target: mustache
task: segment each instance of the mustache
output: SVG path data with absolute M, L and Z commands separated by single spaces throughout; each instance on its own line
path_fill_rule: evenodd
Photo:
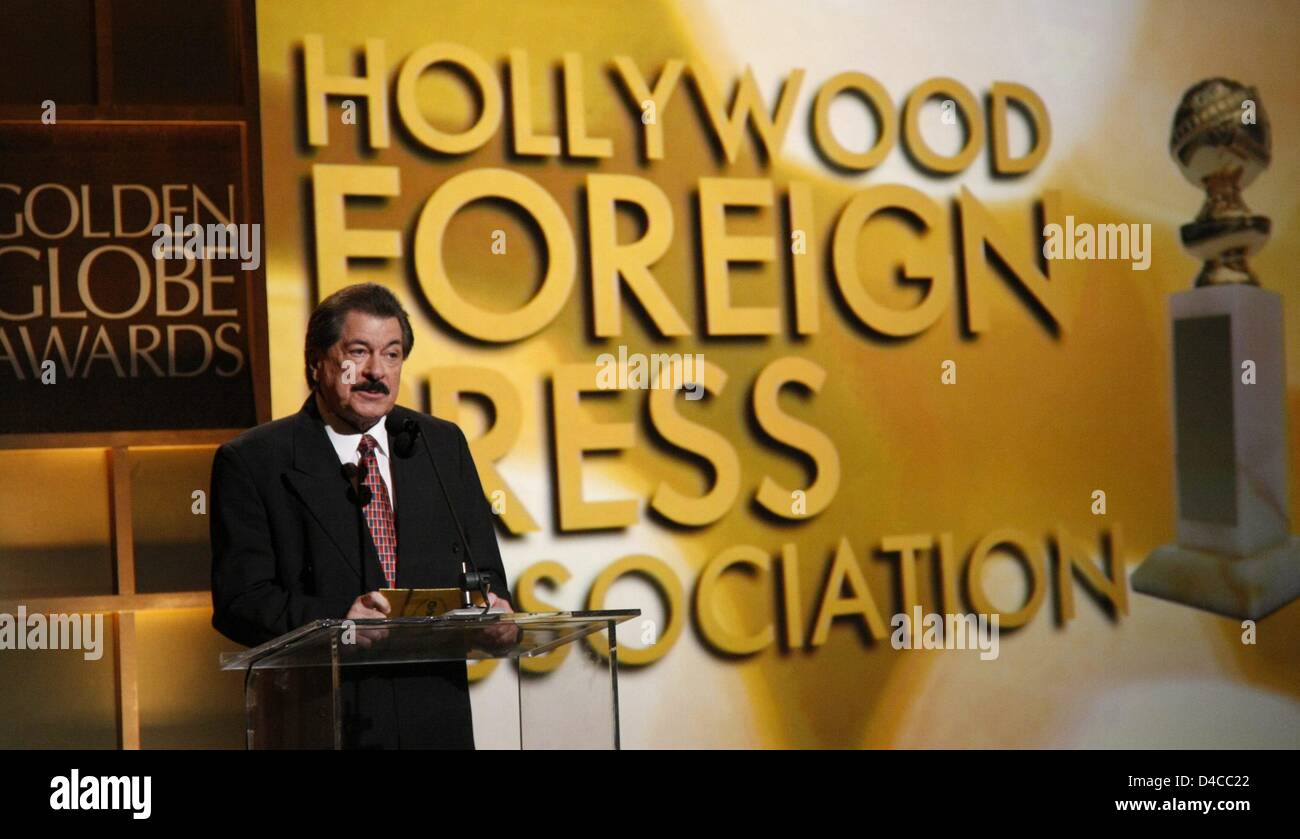
M 386 384 L 379 380 L 371 380 L 366 382 L 354 385 L 352 389 L 354 391 L 380 393 L 378 394 L 388 395 L 390 391 Z

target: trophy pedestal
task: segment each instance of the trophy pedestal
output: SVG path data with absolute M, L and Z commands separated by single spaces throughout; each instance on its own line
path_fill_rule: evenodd
M 1239 557 L 1172 545 L 1165 545 L 1155 550 L 1131 576 L 1131 585 L 1135 591 L 1239 619 L 1259 620 L 1300 596 L 1300 537 L 1293 537 L 1281 544 L 1248 557 Z
M 1176 544 L 1157 548 L 1132 575 L 1132 587 L 1137 591 L 1241 619 L 1259 619 L 1300 596 L 1300 538 L 1290 536 L 1283 316 L 1281 296 L 1258 287 L 1240 284 L 1202 287 L 1172 295 L 1170 302 L 1174 394 L 1173 429 L 1177 497 Z

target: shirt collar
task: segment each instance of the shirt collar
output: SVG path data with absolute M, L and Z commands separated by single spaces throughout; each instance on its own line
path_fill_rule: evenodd
M 348 434 L 337 432 L 327 423 L 323 423 L 327 434 L 341 460 L 347 462 L 355 462 L 358 456 L 358 450 L 363 434 L 358 432 Z M 376 451 L 385 457 L 389 456 L 389 440 L 386 428 L 387 415 L 364 433 L 370 435 L 376 442 Z

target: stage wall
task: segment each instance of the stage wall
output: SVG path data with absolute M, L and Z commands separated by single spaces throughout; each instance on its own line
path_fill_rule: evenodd
M 1300 610 L 1293 605 L 1260 622 L 1256 644 L 1242 644 L 1242 624 L 1130 590 L 1125 575 L 1174 534 L 1168 295 L 1190 287 L 1199 265 L 1177 241 L 1205 196 L 1183 179 L 1167 151 L 1172 112 L 1189 85 L 1219 74 L 1257 86 L 1275 132 L 1273 165 L 1244 194 L 1252 209 L 1273 218 L 1273 238 L 1253 264 L 1264 286 L 1285 296 L 1291 450 L 1300 445 L 1300 237 L 1294 188 L 1300 177 L 1299 19 L 1289 3 L 573 3 L 259 2 L 257 7 L 272 413 L 293 413 L 303 401 L 302 336 L 311 305 L 343 284 L 373 279 L 396 291 L 413 317 L 416 337 L 400 401 L 462 423 L 496 508 L 507 569 L 528 608 L 641 607 L 620 635 L 625 746 L 1300 746 Z M 918 605 L 926 612 L 1001 613 L 1000 652 L 894 650 L 890 617 Z M 1043 223 L 1150 224 L 1150 262 L 1042 260 Z M 705 399 L 630 387 L 601 392 L 597 364 L 624 352 L 703 355 Z M 888 102 L 889 148 L 863 172 L 862 153 L 876 146 L 878 121 L 855 93 L 836 96 L 819 124 L 815 99 L 840 73 Z M 758 128 L 728 127 L 736 85 L 764 116 Z M 951 173 L 934 172 L 964 144 L 971 105 L 978 118 L 972 155 Z M 635 90 L 640 81 L 673 91 L 649 109 Z M 1300 471 L 1292 458 L 1290 518 L 1300 520 Z M 502 673 L 481 673 L 475 700 L 483 706 Z M 937 89 L 905 131 L 908 99 Z M 369 87 L 339 80 L 369 74 Z

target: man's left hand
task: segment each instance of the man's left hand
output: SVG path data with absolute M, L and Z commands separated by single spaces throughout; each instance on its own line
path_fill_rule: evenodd
M 487 627 L 484 631 L 488 643 L 493 646 L 509 646 L 515 643 L 519 634 L 519 629 L 514 623 L 498 623 Z M 513 613 L 514 611 L 509 601 L 492 592 L 488 592 L 488 602 L 490 611 L 500 613 Z

